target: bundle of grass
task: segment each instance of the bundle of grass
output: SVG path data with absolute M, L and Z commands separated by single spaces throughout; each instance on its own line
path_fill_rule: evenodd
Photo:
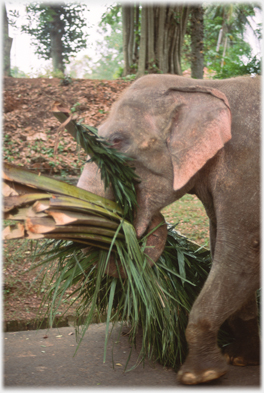
M 115 278 L 105 274 L 110 255 L 109 251 L 92 247 L 88 253 L 84 253 L 76 244 L 67 242 L 54 242 L 50 244 L 52 250 L 42 253 L 40 249 L 38 254 L 46 255 L 46 260 L 40 264 L 50 262 L 48 269 L 51 269 L 54 259 L 58 258 L 57 270 L 51 280 L 52 284 L 43 302 L 51 304 L 49 312 L 51 323 L 64 295 L 74 284 L 75 290 L 67 296 L 73 299 L 69 306 L 77 303 L 76 315 L 83 321 L 83 315 L 86 315 L 84 324 L 81 328 L 81 339 L 96 313 L 99 317 L 106 316 L 106 330 L 104 360 L 106 355 L 106 348 L 110 323 L 116 324 L 120 322 L 120 333 L 124 325 L 129 327 L 129 338 L 132 344 L 136 344 L 137 334 L 141 331 L 142 343 L 138 363 L 153 356 L 162 364 L 178 368 L 183 361 L 187 353 L 187 347 L 185 335 L 189 311 L 203 284 L 208 274 L 210 263 L 210 257 L 207 250 L 198 247 L 176 232 L 173 227 L 169 227 L 167 242 L 163 253 L 153 269 L 147 262 L 143 252 L 145 239 L 141 240 L 135 247 L 121 248 L 120 244 L 116 244 L 115 262 L 118 270 L 118 259 L 122 267 L 127 273 L 127 279 L 119 277 Z M 131 242 L 134 233 L 124 231 L 127 241 Z
M 50 288 L 42 302 L 50 304 L 47 310 L 51 326 L 61 301 L 71 287 L 75 290 L 67 297 L 72 298 L 70 306 L 76 302 L 76 315 L 86 319 L 81 329 L 80 339 L 84 335 L 95 314 L 106 315 L 105 358 L 110 322 L 124 324 L 129 324 L 129 339 L 135 344 L 138 331 L 142 331 L 142 343 L 138 363 L 146 358 L 153 356 L 163 364 L 177 368 L 184 360 L 187 349 L 184 332 L 187 324 L 188 313 L 206 278 L 210 267 L 210 255 L 209 251 L 194 244 L 169 227 L 167 241 L 164 251 L 155 266 L 151 268 L 144 252 L 148 235 L 138 241 L 132 222 L 132 210 L 137 205 L 133 183 L 136 177 L 126 158 L 108 146 L 106 142 L 96 136 L 96 130 L 89 127 L 76 124 L 66 112 L 61 111 L 57 104 L 56 115 L 79 141 L 86 151 L 99 166 L 106 186 L 112 184 L 116 194 L 118 203 L 113 202 L 68 184 L 9 165 L 4 167 L 5 195 L 5 218 L 19 221 L 16 227 L 9 227 L 4 230 L 4 238 L 24 237 L 33 239 L 46 238 L 46 243 L 36 250 L 35 255 L 44 258 L 35 266 L 44 266 L 47 271 L 56 263 L 56 270 L 50 281 Z M 114 278 L 108 274 L 111 263 L 115 265 L 117 274 Z M 126 271 L 126 278 L 122 278 L 121 270 Z M 116 176 L 117 170 L 122 176 Z

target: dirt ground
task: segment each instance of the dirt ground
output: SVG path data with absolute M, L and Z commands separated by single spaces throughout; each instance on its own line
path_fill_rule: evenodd
M 59 136 L 58 154 L 54 155 L 54 143 L 57 136 L 57 130 L 60 124 L 58 120 L 53 116 L 51 109 L 54 102 L 59 102 L 65 105 L 74 112 L 78 121 L 82 119 L 85 124 L 95 127 L 105 119 L 112 104 L 130 83 L 122 80 L 111 81 L 79 79 L 75 79 L 67 86 L 62 85 L 60 79 L 37 78 L 33 79 L 25 78 L 10 78 L 4 78 L 3 91 L 3 102 L 4 106 L 3 127 L 4 144 L 3 149 L 4 161 L 25 166 L 29 169 L 37 170 L 47 174 L 63 174 L 79 176 L 81 167 L 85 158 L 85 153 L 76 151 L 76 143 L 68 132 L 62 132 Z

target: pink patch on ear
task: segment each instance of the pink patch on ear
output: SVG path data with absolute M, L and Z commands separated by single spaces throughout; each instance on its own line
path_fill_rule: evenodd
M 204 166 L 206 162 L 216 154 L 224 145 L 227 142 L 231 139 L 231 111 L 224 109 L 220 115 L 206 126 L 206 132 L 203 133 L 202 137 L 197 139 L 193 145 L 188 150 L 182 147 L 182 141 L 177 141 L 181 144 L 181 148 L 177 151 L 177 142 L 174 141 L 172 148 L 171 146 L 172 154 L 178 159 L 172 158 L 174 174 L 174 179 L 173 188 L 175 191 L 181 188 Z

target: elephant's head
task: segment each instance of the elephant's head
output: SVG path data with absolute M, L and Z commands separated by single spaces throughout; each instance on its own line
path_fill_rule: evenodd
M 134 223 L 138 237 L 142 236 L 148 228 L 153 218 L 157 219 L 160 210 L 180 197 L 190 189 L 190 185 L 194 176 L 224 145 L 231 137 L 231 115 L 228 102 L 224 94 L 217 90 L 199 86 L 193 87 L 195 82 L 190 80 L 186 83 L 186 78 L 164 75 L 150 75 L 137 80 L 123 93 L 121 97 L 112 107 L 109 117 L 99 128 L 99 135 L 104 137 L 116 148 L 134 159 L 133 164 L 141 181 L 137 186 L 137 192 L 138 208 Z M 111 190 L 105 195 L 104 188 L 95 164 L 86 164 L 77 186 L 112 199 Z

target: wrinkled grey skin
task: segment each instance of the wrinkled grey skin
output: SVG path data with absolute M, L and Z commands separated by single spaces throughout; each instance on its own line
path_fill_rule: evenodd
M 197 80 L 171 75 L 148 75 L 134 82 L 114 105 L 108 118 L 99 128 L 99 134 L 103 136 L 117 148 L 135 159 L 136 170 L 142 181 L 137 187 L 138 209 L 134 224 L 139 238 L 146 231 L 152 219 L 164 207 L 188 193 L 195 194 L 202 201 L 210 221 L 210 242 L 213 264 L 207 280 L 190 313 L 186 336 L 190 352 L 178 375 L 179 380 L 185 384 L 197 384 L 218 378 L 226 372 L 228 361 L 235 365 L 253 365 L 259 363 L 259 342 L 255 293 L 259 286 L 259 275 L 260 237 L 259 233 L 260 199 L 259 159 L 260 151 L 260 78 L 240 77 L 221 81 Z M 103 195 L 98 171 L 90 169 L 87 163 L 77 186 Z M 217 333 L 222 323 L 228 319 L 237 340 L 227 348 L 224 356 L 217 345 Z

